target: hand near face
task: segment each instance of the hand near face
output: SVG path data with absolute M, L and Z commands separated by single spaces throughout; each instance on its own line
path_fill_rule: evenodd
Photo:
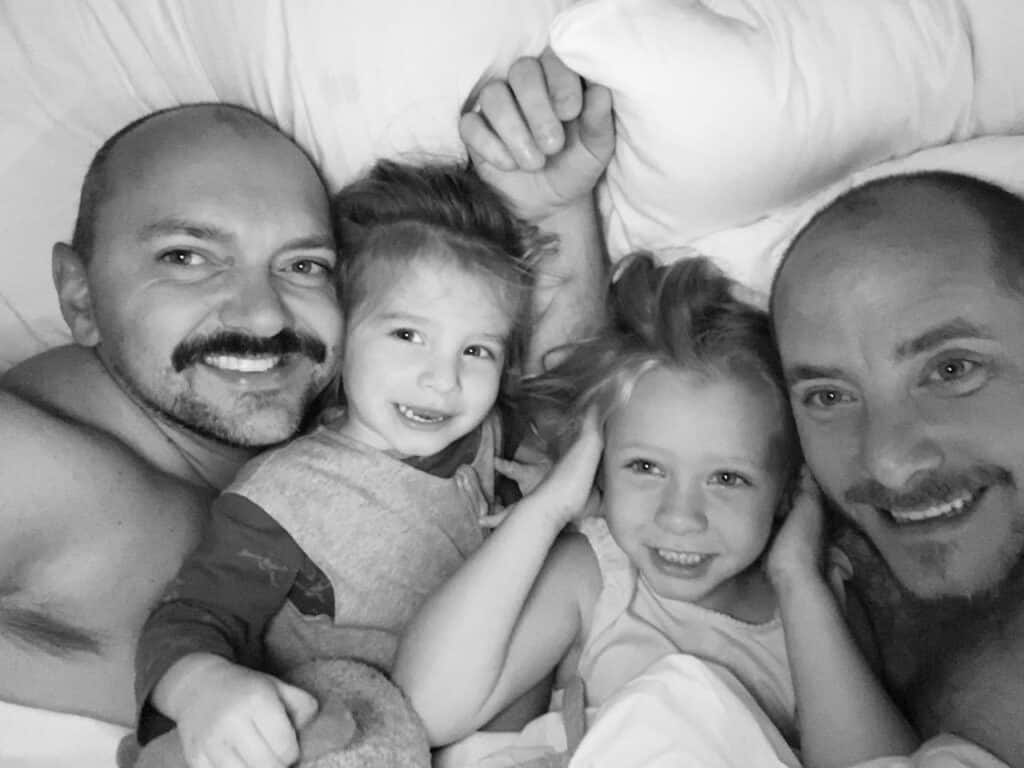
M 506 80 L 494 79 L 485 83 L 478 93 L 473 110 L 463 115 L 460 121 L 460 133 L 479 175 L 505 195 L 523 217 L 535 222 L 582 201 L 589 201 L 593 189 L 612 156 L 615 138 L 610 91 L 602 86 L 587 85 L 548 48 L 539 57 L 518 59 L 511 67 Z
M 816 577 L 821 574 L 821 563 L 824 544 L 824 511 L 821 492 L 808 469 L 804 467 L 801 471 L 799 487 L 792 506 L 771 545 L 767 561 L 767 571 L 773 582 L 789 576 L 805 577 L 809 576 Z
M 551 470 L 530 494 L 508 510 L 513 515 L 516 509 L 528 504 L 536 508 L 559 528 L 572 521 L 582 519 L 595 513 L 597 508 L 597 495 L 594 490 L 594 478 L 603 450 L 603 438 L 595 413 L 591 410 L 584 418 L 579 434 L 571 447 L 553 466 Z
M 284 768 L 293 764 L 299 757 L 297 731 L 313 719 L 317 711 L 317 700 L 306 692 L 272 677 L 227 662 L 210 669 L 199 694 L 179 718 L 178 725 L 186 761 L 191 768 Z

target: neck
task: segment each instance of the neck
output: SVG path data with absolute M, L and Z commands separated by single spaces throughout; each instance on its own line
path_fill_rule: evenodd
M 171 452 L 167 456 L 174 464 L 173 469 L 166 467 L 173 473 L 194 484 L 206 486 L 220 491 L 229 484 L 243 464 L 258 453 L 257 449 L 228 445 L 214 439 L 202 436 L 176 424 L 171 423 L 155 414 L 148 414 L 153 424 L 166 440 Z

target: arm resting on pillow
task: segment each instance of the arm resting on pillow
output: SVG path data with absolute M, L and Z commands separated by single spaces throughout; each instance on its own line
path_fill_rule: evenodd
M 511 66 L 507 80 L 490 80 L 480 89 L 475 110 L 465 113 L 460 122 L 460 132 L 479 175 L 507 197 L 519 214 L 556 239 L 557 247 L 541 259 L 534 305 L 536 325 L 528 354 L 527 374 L 540 372 L 546 353 L 560 345 L 590 334 L 604 322 L 608 266 L 594 199 L 594 189 L 610 159 L 615 144 L 610 92 L 601 86 L 587 86 L 548 49 L 538 58 L 522 58 Z

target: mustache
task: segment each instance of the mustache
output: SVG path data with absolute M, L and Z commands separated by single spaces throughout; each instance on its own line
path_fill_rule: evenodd
M 923 477 L 910 489 L 903 491 L 893 491 L 872 478 L 850 487 L 843 495 L 844 501 L 852 504 L 859 503 L 885 509 L 926 507 L 946 502 L 953 496 L 965 493 L 973 494 L 990 485 L 1015 485 L 1012 473 L 1003 468 L 992 465 L 980 465 L 964 471 L 948 473 L 931 473 Z
M 325 361 L 327 352 L 326 345 L 316 337 L 287 328 L 272 337 L 258 337 L 236 332 L 224 331 L 209 335 L 196 337 L 179 343 L 172 352 L 171 362 L 175 372 L 180 372 L 208 355 L 245 356 L 282 356 L 292 354 L 298 354 L 309 358 L 319 364 Z

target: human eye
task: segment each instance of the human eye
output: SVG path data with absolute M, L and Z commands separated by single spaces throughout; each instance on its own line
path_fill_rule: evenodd
M 422 343 L 422 336 L 415 330 L 407 328 L 398 328 L 391 331 L 390 335 L 398 340 L 410 343 Z
M 493 349 L 487 346 L 478 344 L 468 346 L 464 351 L 465 356 L 475 357 L 487 360 L 496 360 L 498 357 L 498 353 Z
M 815 386 L 807 389 L 799 394 L 799 401 L 801 405 L 810 410 L 827 411 L 855 401 L 854 395 L 835 386 Z
M 752 481 L 744 475 L 738 472 L 731 470 L 720 470 L 712 473 L 709 479 L 711 484 L 730 488 L 739 487 L 749 487 L 753 485 Z
M 943 391 L 953 395 L 969 394 L 984 385 L 989 377 L 989 371 L 986 365 L 977 360 L 958 356 L 950 356 L 941 359 L 925 371 L 924 382 L 927 386 L 936 387 Z
M 665 474 L 661 467 L 657 463 L 647 459 L 642 458 L 638 458 L 629 461 L 624 465 L 626 469 L 634 474 L 641 475 L 661 477 Z
M 279 273 L 286 279 L 300 286 L 306 286 L 319 287 L 330 281 L 334 273 L 334 263 L 326 258 L 307 256 L 297 256 L 288 260 L 279 267 Z
M 314 259 L 301 259 L 292 263 L 291 267 L 291 271 L 302 275 L 313 276 L 328 276 L 333 273 L 333 265 Z
M 207 263 L 208 260 L 202 255 L 192 250 L 184 248 L 167 249 L 159 254 L 158 259 L 160 262 L 174 266 L 186 267 L 199 266 Z

